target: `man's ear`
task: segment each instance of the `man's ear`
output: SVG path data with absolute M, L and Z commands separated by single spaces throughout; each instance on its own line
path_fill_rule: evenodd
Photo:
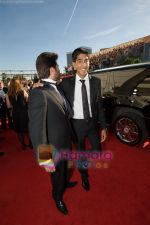
M 49 72 L 50 72 L 50 76 L 54 74 L 55 69 L 52 67 L 50 67 Z

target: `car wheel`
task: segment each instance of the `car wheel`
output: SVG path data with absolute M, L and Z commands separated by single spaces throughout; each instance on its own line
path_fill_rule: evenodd
M 119 140 L 126 144 L 131 145 L 133 146 L 138 144 L 143 141 L 146 137 L 146 129 L 144 121 L 142 117 L 133 113 L 123 113 L 122 115 L 118 115 L 118 116 L 115 120 L 113 125 L 114 129 L 116 135 Z

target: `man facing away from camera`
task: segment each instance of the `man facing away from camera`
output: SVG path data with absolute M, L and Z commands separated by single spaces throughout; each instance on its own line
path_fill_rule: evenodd
M 34 148 L 37 159 L 39 154 L 38 149 L 40 145 L 52 145 L 59 153 L 63 150 L 67 150 L 71 149 L 71 137 L 70 132 L 69 117 L 71 117 L 72 112 L 67 103 L 67 101 L 57 86 L 57 80 L 59 80 L 60 76 L 59 68 L 57 62 L 57 54 L 49 52 L 44 52 L 38 56 L 36 62 L 36 66 L 39 78 L 41 79 L 44 85 L 33 89 L 30 93 L 29 98 L 29 127 L 31 140 Z M 57 164 L 53 163 L 53 166 L 48 164 L 43 166 L 47 172 L 51 172 L 52 192 L 52 196 L 56 204 L 56 206 L 60 212 L 66 215 L 68 212 L 67 208 L 63 200 L 63 194 L 66 188 L 75 186 L 76 182 L 68 182 L 68 172 L 67 161 L 62 159 L 57 162 Z
M 71 106 L 73 110 L 72 123 L 73 128 L 76 134 L 77 139 L 76 142 L 76 146 L 77 150 L 85 152 L 85 140 L 87 137 L 90 141 L 91 145 L 93 151 L 101 151 L 101 142 L 106 141 L 106 125 L 101 95 L 101 80 L 95 77 L 91 77 L 88 73 L 89 69 L 89 55 L 86 49 L 82 48 L 78 48 L 73 51 L 72 55 L 73 67 L 75 71 L 75 76 L 64 79 L 61 84 L 61 87 Z M 88 169 L 87 171 L 88 163 L 84 156 L 78 163 L 79 173 L 80 171 L 82 181 L 82 185 L 85 190 L 88 191 L 90 190 L 90 185 L 88 177 Z M 99 125 L 101 129 L 101 135 L 99 135 Z

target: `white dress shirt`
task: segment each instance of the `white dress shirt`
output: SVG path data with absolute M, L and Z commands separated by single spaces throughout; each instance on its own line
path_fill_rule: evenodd
M 81 78 L 76 74 L 75 88 L 74 99 L 73 108 L 74 114 L 73 118 L 76 119 L 84 119 L 83 110 L 82 97 L 81 86 L 82 88 Z M 91 107 L 90 96 L 90 89 L 89 78 L 88 73 L 85 78 L 84 78 L 87 91 L 88 102 L 89 106 L 90 113 L 90 117 L 92 117 Z
M 52 87 L 58 92 L 56 85 L 57 82 L 49 78 L 46 78 L 41 80 L 49 83 L 54 83 L 54 86 L 53 84 L 49 84 L 53 86 Z

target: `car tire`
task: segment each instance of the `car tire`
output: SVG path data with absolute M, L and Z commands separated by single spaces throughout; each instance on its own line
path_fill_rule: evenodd
M 122 110 L 119 110 L 113 120 L 113 128 L 116 136 L 119 140 L 125 144 L 132 146 L 134 146 L 142 142 L 146 139 L 147 135 L 147 133 L 145 123 L 143 118 L 141 114 L 140 116 L 141 113 L 133 109 L 134 110 L 130 109 L 127 112 L 126 108 L 124 113 Z

